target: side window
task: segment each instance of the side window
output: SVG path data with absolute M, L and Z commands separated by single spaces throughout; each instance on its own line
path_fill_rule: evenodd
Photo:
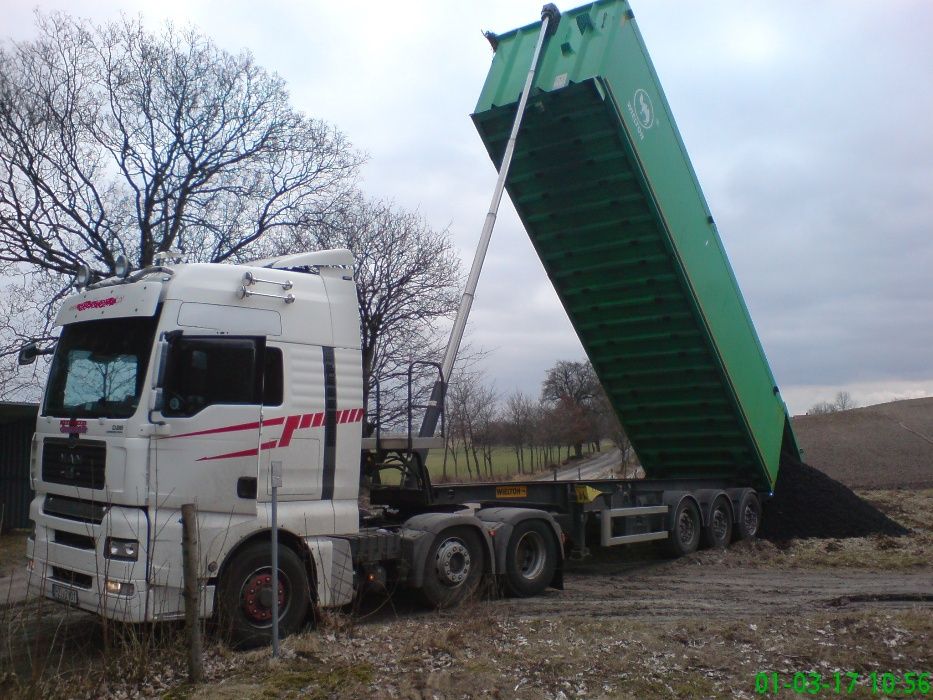
M 181 336 L 174 340 L 170 351 L 163 389 L 165 397 L 163 414 L 167 416 L 192 416 L 209 406 L 220 404 L 259 404 L 261 376 L 259 372 L 259 359 L 262 354 L 262 340 L 250 338 L 202 337 Z
M 278 348 L 266 347 L 265 352 L 264 383 L 263 404 L 269 406 L 277 406 L 283 404 L 283 355 L 281 349 Z

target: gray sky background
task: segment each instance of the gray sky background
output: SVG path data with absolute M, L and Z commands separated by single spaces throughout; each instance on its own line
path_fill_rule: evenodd
M 795 414 L 846 389 L 861 404 L 933 394 L 933 43 L 933 4 L 926 0 L 775 2 L 632 0 L 632 6 L 785 399 Z M 299 109 L 337 125 L 370 159 L 363 172 L 365 191 L 421 211 L 435 227 L 449 226 L 468 266 L 497 175 L 469 119 L 493 56 L 480 30 L 504 31 L 536 21 L 542 3 L 535 0 L 327 3 L 317 1 L 169 0 L 46 0 L 37 6 L 101 20 L 126 12 L 141 15 L 152 29 L 165 20 L 197 26 L 227 50 L 250 49 L 261 64 L 285 77 Z M 504 201 L 471 319 L 470 342 L 490 350 L 485 372 L 503 394 L 518 388 L 536 396 L 546 368 L 559 359 L 582 359 L 583 352 L 509 202 Z M 22 40 L 33 35 L 32 2 L 0 0 L 0 36 Z

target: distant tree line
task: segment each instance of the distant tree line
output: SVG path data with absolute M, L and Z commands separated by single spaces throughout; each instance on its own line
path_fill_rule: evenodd
M 453 381 L 448 392 L 446 441 L 442 478 L 492 478 L 494 474 L 494 450 L 509 449 L 514 456 L 518 475 L 527 475 L 556 465 L 572 456 L 581 457 L 585 448 L 592 452 L 599 451 L 603 440 L 610 440 L 620 449 L 625 461 L 633 457 L 632 449 L 589 362 L 559 361 L 547 371 L 539 398 L 535 399 L 518 390 L 503 398 L 478 372 L 463 372 Z
M 857 407 L 857 403 L 852 398 L 848 391 L 839 391 L 832 402 L 823 401 L 815 404 L 807 411 L 807 415 L 823 415 L 852 409 Z

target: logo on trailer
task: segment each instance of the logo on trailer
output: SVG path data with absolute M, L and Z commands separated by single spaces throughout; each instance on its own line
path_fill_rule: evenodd
M 655 124 L 656 116 L 652 101 L 647 92 L 643 89 L 639 88 L 634 92 L 633 97 L 627 104 L 627 109 L 634 123 L 639 140 L 643 140 L 645 135 L 645 131 L 651 128 Z
M 496 486 L 496 499 L 513 498 L 526 498 L 528 494 L 526 485 L 518 485 L 516 486 Z

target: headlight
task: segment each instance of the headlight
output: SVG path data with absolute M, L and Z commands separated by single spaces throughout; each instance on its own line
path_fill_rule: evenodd
M 118 581 L 110 579 L 105 579 L 105 588 L 106 592 L 113 595 L 132 596 L 136 590 L 132 583 Z
M 105 540 L 104 557 L 110 559 L 128 561 L 134 561 L 138 560 L 139 546 L 138 540 L 129 540 L 109 537 Z

